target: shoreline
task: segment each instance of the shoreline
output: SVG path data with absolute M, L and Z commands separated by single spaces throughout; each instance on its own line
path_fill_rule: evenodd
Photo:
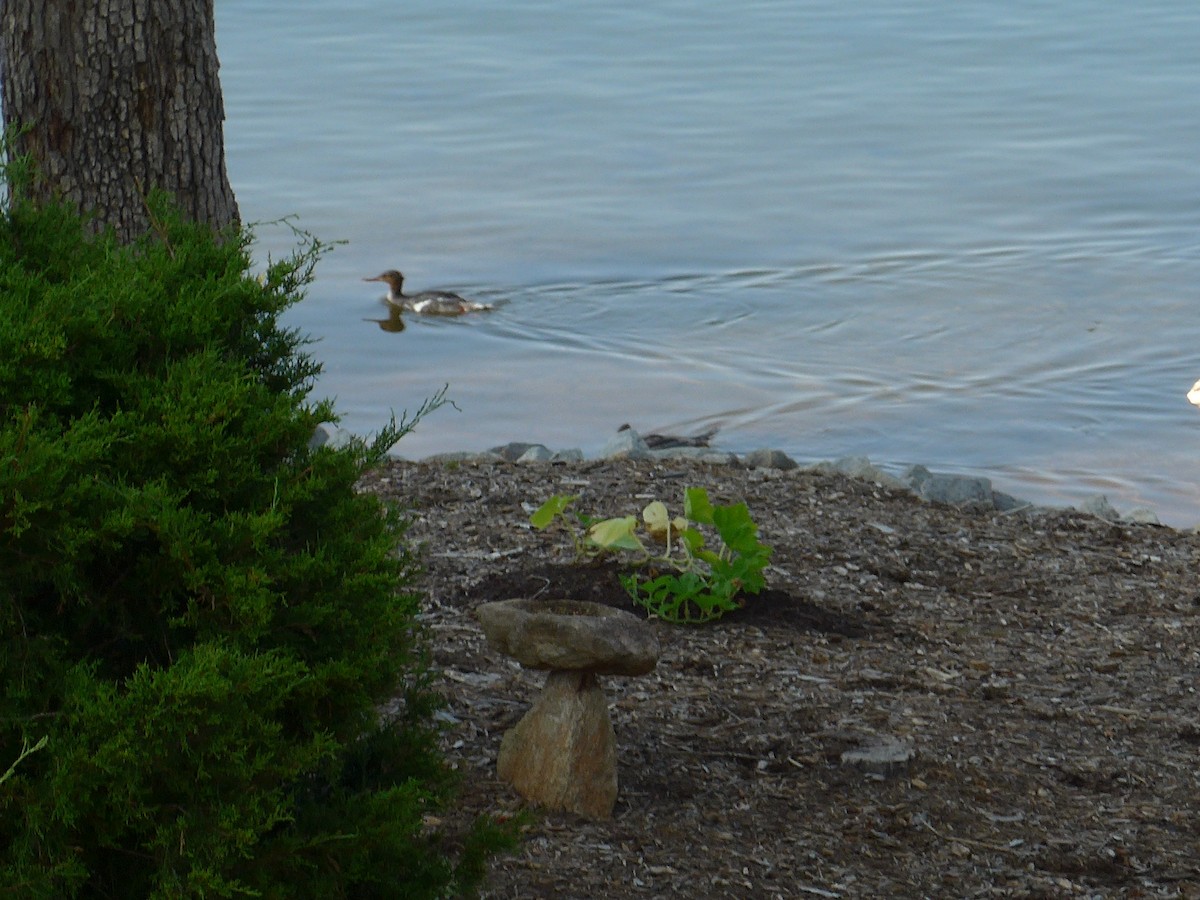
M 393 455 L 398 461 L 442 464 L 498 462 L 536 464 L 630 459 L 637 460 L 685 460 L 710 464 L 842 475 L 909 492 L 924 501 L 980 511 L 992 510 L 1002 513 L 1015 513 L 1071 509 L 1111 522 L 1155 525 L 1185 532 L 1196 531 L 1200 526 L 1182 527 L 1163 523 L 1152 508 L 1141 506 L 1118 512 L 1104 493 L 1096 493 L 1077 505 L 1058 506 L 1035 503 L 996 489 L 989 476 L 937 473 L 920 464 L 907 465 L 896 476 L 862 456 L 850 456 L 812 463 L 799 463 L 783 450 L 763 448 L 740 454 L 707 445 L 707 435 L 699 439 L 650 434 L 645 438 L 633 428 L 625 427 L 610 438 L 595 457 L 586 457 L 580 448 L 554 450 L 540 443 L 515 441 L 480 451 L 455 451 L 432 454 L 416 459 Z M 338 446 L 353 438 L 349 432 L 328 424 L 319 425 L 311 443 L 315 446 L 331 443 Z M 652 446 L 661 441 L 667 445 Z

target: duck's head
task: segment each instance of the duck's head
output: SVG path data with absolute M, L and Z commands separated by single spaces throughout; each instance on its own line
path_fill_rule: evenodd
M 392 292 L 398 295 L 402 292 L 402 288 L 404 277 L 402 273 L 394 269 L 385 271 L 376 277 L 364 278 L 363 281 L 374 282 L 384 282 L 388 284 Z

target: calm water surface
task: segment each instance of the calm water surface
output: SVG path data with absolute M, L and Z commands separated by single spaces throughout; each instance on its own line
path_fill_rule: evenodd
M 317 392 L 336 397 L 347 427 L 365 433 L 447 384 L 461 412 L 443 408 L 396 448 L 406 457 L 526 439 L 595 453 L 621 422 L 646 430 L 721 428 L 719 444 L 735 451 L 777 446 L 804 460 L 863 454 L 888 467 L 917 461 L 939 470 L 990 475 L 1000 488 L 1037 501 L 1068 504 L 1103 491 L 1119 509 L 1148 504 L 1175 525 L 1200 523 L 1200 414 L 1183 396 L 1200 374 L 1200 165 L 1200 6 L 1189 0 L 1035 2 L 948 0 L 921 2 L 591 2 L 425 3 L 217 0 L 229 169 L 245 218 L 262 222 L 289 215 L 322 239 L 349 241 L 329 256 L 290 322 L 313 336 L 325 370 Z M 451 321 L 409 321 L 401 334 L 381 330 L 380 288 L 359 278 L 401 267 L 412 290 L 442 286 L 503 304 L 489 315 Z M 260 226 L 262 256 L 293 246 L 286 227 Z

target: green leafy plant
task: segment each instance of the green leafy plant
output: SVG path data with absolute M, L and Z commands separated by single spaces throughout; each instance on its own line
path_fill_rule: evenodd
M 602 519 L 574 513 L 583 533 L 573 532 L 577 556 L 585 558 L 622 551 L 632 554 L 631 564 L 639 570 L 620 575 L 622 584 L 635 602 L 659 618 L 676 623 L 694 624 L 712 621 L 743 605 L 745 595 L 757 594 L 765 585 L 764 570 L 772 550 L 758 540 L 758 530 L 745 504 L 713 505 L 704 487 L 690 487 L 685 490 L 683 516 L 672 517 L 664 503 L 656 500 L 646 505 L 641 514 Z M 578 495 L 553 495 L 530 516 L 530 523 L 541 530 L 566 517 Z M 720 542 L 715 550 L 709 547 L 700 526 L 712 528 Z

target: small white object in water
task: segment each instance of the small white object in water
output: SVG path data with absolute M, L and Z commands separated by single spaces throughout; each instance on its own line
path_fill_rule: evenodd
M 1192 387 L 1186 395 L 1189 402 L 1196 406 L 1200 406 L 1200 381 L 1197 381 Z

